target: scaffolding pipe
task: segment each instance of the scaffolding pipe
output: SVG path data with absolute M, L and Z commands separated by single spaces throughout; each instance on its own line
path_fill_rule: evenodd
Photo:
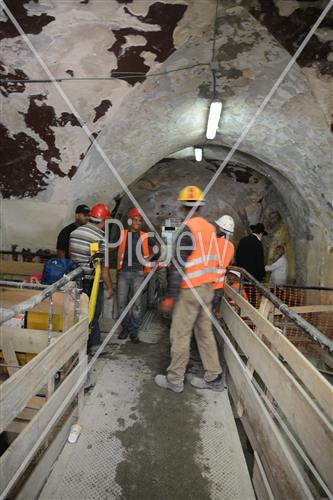
M 248 282 L 254 284 L 259 289 L 261 294 L 271 301 L 276 308 L 286 316 L 286 317 L 300 328 L 324 349 L 333 354 L 333 342 L 317 329 L 298 314 L 292 310 L 272 293 L 261 283 L 254 278 L 251 274 L 244 269 L 239 267 L 231 266 L 228 269 L 237 271 L 244 275 Z
M 329 287 L 311 286 L 291 284 L 287 284 L 283 285 L 276 285 L 276 289 L 290 288 L 306 290 L 310 290 L 327 291 L 333 291 L 333 288 Z
M 69 282 L 74 280 L 81 275 L 83 271 L 80 266 L 66 275 L 66 274 L 59 280 L 53 284 L 46 287 L 41 293 L 30 298 L 16 305 L 11 308 L 6 309 L 0 308 L 0 325 L 4 322 L 9 320 L 18 314 L 22 312 L 32 308 L 47 298 L 55 292 L 64 286 Z
M 46 289 L 49 285 L 37 284 L 33 283 L 21 282 L 10 281 L 0 280 L 0 287 L 13 288 L 25 289 L 36 290 L 42 290 Z

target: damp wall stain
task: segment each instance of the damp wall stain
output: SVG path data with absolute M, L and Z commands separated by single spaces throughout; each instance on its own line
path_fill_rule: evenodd
M 13 196 L 21 198 L 26 197 L 34 197 L 40 192 L 46 189 L 48 182 L 48 176 L 37 168 L 36 158 L 40 153 L 40 149 L 38 143 L 31 137 L 24 132 L 20 132 L 11 136 L 9 131 L 4 125 L 0 124 L 0 148 L 2 152 L 2 162 L 0 172 L 0 188 L 3 198 L 10 198 Z
M 26 34 L 38 34 L 42 32 L 43 28 L 53 21 L 56 18 L 45 13 L 41 13 L 37 15 L 29 14 L 26 7 L 28 3 L 26 0 L 4 0 L 4 2 L 20 25 L 23 30 Z M 0 40 L 7 38 L 11 38 L 19 36 L 17 30 L 10 19 L 5 20 L 7 21 L 0 21 Z M 34 0 L 35 3 L 38 3 L 38 0 Z
M 177 25 L 184 15 L 187 6 L 183 4 L 168 4 L 157 2 L 150 6 L 146 16 L 134 15 L 129 8 L 124 7 L 124 11 L 131 16 L 146 24 L 159 25 L 161 29 L 158 31 L 151 31 L 128 27 L 116 30 L 112 30 L 116 40 L 109 50 L 114 53 L 117 58 L 117 67 L 111 71 L 111 76 L 122 76 L 122 78 L 132 85 L 145 80 L 144 76 L 131 77 L 126 78 L 128 72 L 147 73 L 150 68 L 145 62 L 142 52 L 150 52 L 156 55 L 156 62 L 164 62 L 175 50 L 173 38 L 173 34 Z M 126 42 L 126 36 L 137 35 L 145 38 L 146 42 L 142 46 L 123 47 Z
M 0 79 L 7 80 L 23 80 L 28 79 L 27 74 L 22 70 L 18 68 L 12 69 L 14 70 L 9 70 L 5 65 L 0 62 Z M 22 93 L 26 90 L 26 85 L 22 82 L 10 82 L 6 83 L 0 83 L 0 91 L 3 96 L 6 97 L 13 93 Z
M 93 122 L 93 123 L 97 122 L 100 118 L 104 116 L 108 110 L 112 105 L 111 101 L 108 99 L 103 99 L 99 105 L 94 108 L 95 112 L 95 116 Z
M 28 130 L 32 130 L 46 145 L 42 145 L 24 131 L 13 135 L 5 126 L 1 124 L 1 138 L 2 164 L 0 181 L 1 191 L 3 198 L 8 198 L 15 196 L 19 198 L 36 196 L 40 192 L 46 189 L 50 179 L 55 175 L 62 178 L 67 176 L 71 179 L 77 170 L 77 166 L 72 165 L 67 174 L 60 168 L 61 156 L 61 151 L 56 145 L 54 127 L 63 127 L 69 124 L 74 127 L 81 126 L 72 113 L 64 112 L 57 116 L 54 108 L 46 103 L 47 98 L 44 94 L 29 95 L 29 106 L 27 112 L 22 114 Z M 38 167 L 38 158 L 44 161 L 46 165 L 42 172 Z
M 308 32 L 320 15 L 327 2 L 316 1 L 317 5 L 307 5 L 306 2 L 299 2 L 299 8 L 295 9 L 290 15 L 280 15 L 278 6 L 274 0 L 258 0 L 257 5 L 250 9 L 251 14 L 266 27 L 269 31 L 281 44 L 290 54 L 294 54 L 304 39 Z M 306 47 L 302 52 L 297 60 L 298 64 L 304 67 L 315 67 L 320 74 L 333 76 L 333 62 L 329 57 L 333 50 L 333 39 L 325 41 L 320 40 L 317 34 L 313 34 Z M 320 28 L 326 28 L 333 31 L 333 14 L 331 9 L 321 23 Z

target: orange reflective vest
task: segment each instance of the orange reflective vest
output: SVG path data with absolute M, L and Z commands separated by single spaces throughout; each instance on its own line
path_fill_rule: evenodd
M 191 231 L 194 241 L 194 248 L 191 254 L 185 264 L 184 269 L 187 279 L 181 283 L 181 288 L 190 288 L 199 286 L 203 284 L 214 283 L 217 278 L 218 252 L 218 246 L 216 234 L 216 231 L 213 225 L 201 217 L 194 217 L 187 222 L 186 225 Z
M 214 289 L 220 289 L 224 287 L 226 269 L 229 265 L 233 258 L 234 252 L 234 246 L 232 242 L 228 240 L 224 237 L 220 237 L 218 240 L 218 267 L 217 271 L 218 277 L 215 282 L 213 286 Z
M 141 250 L 141 254 L 138 261 L 145 260 L 147 265 L 143 265 L 144 272 L 149 272 L 152 270 L 151 263 L 148 262 L 149 255 L 148 234 L 142 231 L 140 231 Z M 126 248 L 126 244 L 129 230 L 127 229 L 122 231 L 120 239 L 120 244 L 118 248 L 117 265 L 117 270 L 121 270 L 123 266 L 125 252 Z

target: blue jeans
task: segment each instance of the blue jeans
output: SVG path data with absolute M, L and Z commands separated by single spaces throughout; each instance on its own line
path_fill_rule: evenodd
M 135 294 L 144 280 L 144 271 L 118 271 L 117 295 L 119 316 L 121 315 L 131 299 Z M 122 327 L 133 337 L 137 336 L 140 326 L 142 318 L 142 295 L 140 294 L 122 321 Z

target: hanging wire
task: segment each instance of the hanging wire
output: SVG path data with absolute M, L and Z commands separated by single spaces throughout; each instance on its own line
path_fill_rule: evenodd
M 212 70 L 213 90 L 213 101 L 216 97 L 216 76 L 215 65 L 216 47 L 217 29 L 218 9 L 219 4 L 219 0 L 216 0 L 215 16 L 214 23 L 214 30 L 212 48 L 212 53 L 211 66 Z
M 216 78 L 215 71 L 213 67 L 215 61 L 217 29 L 217 23 L 219 0 L 216 0 L 216 4 L 214 24 L 214 30 L 212 48 L 212 57 L 211 62 L 206 62 L 198 63 L 184 67 L 166 71 L 157 73 L 151 73 L 149 74 L 141 72 L 118 72 L 120 73 L 113 72 L 112 76 L 98 77 L 60 77 L 53 80 L 49 79 L 10 79 L 0 78 L 0 85 L 3 85 L 13 83 L 25 84 L 42 83 L 66 82 L 89 81 L 102 81 L 123 80 L 145 78 L 143 79 L 162 76 L 199 67 L 209 66 L 212 68 L 213 82 L 213 96 L 215 99 L 216 89 Z
M 214 21 L 214 31 L 212 49 L 212 62 L 216 61 L 215 60 L 216 50 L 216 46 L 217 28 L 218 8 L 219 4 L 219 0 L 216 0 L 215 16 Z
M 34 83 L 48 83 L 68 81 L 101 81 L 120 80 L 124 80 L 142 78 L 148 78 L 161 76 L 198 67 L 210 66 L 210 63 L 203 62 L 180 68 L 166 71 L 158 73 L 153 73 L 149 74 L 143 73 L 130 72 L 113 73 L 112 76 L 100 77 L 65 77 L 55 78 L 54 80 L 48 79 L 0 79 L 0 84 L 17 83 L 23 84 Z

